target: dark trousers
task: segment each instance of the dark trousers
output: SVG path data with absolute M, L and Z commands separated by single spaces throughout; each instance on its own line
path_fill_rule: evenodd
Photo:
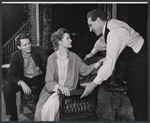
M 20 87 L 16 84 L 12 82 L 8 82 L 7 80 L 6 84 L 5 82 L 2 88 L 4 96 L 4 98 L 6 109 L 6 115 L 12 115 L 17 114 L 17 110 L 16 99 L 16 93 L 21 90 L 21 87 Z M 44 75 L 40 75 L 31 79 L 26 77 L 25 76 L 22 80 L 30 87 L 33 86 L 37 86 L 41 88 L 42 90 L 42 86 L 43 87 L 45 83 L 44 82 L 45 77 Z
M 127 85 L 127 86 L 129 90 L 128 94 L 129 96 L 130 101 L 133 108 L 133 112 L 135 121 L 148 121 L 148 60 L 147 47 L 145 46 L 139 53 L 135 59 L 127 63 L 126 63 Z

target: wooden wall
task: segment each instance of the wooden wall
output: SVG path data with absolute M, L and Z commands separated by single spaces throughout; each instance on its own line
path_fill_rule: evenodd
M 31 26 L 30 30 L 30 34 L 32 42 L 32 45 L 35 46 L 37 45 L 37 35 L 36 28 L 37 30 L 36 21 L 36 4 L 29 4 L 29 17 Z

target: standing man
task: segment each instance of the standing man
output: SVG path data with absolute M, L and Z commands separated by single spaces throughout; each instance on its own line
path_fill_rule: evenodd
M 20 34 L 15 38 L 15 42 L 18 49 L 15 53 L 13 53 L 10 59 L 10 65 L 7 76 L 8 82 L 4 83 L 3 87 L 2 87 L 4 95 L 4 99 L 6 107 L 6 115 L 11 115 L 10 120 L 11 121 L 18 121 L 17 111 L 16 100 L 16 93 L 22 89 L 25 94 L 30 94 L 31 92 L 30 86 L 37 86 L 41 88 L 44 86 L 45 72 L 46 71 L 43 63 L 46 63 L 47 61 L 48 56 L 43 50 L 38 47 L 32 47 L 31 45 L 31 41 L 28 35 L 26 34 Z
M 98 9 L 90 11 L 87 15 L 87 22 L 91 33 L 92 31 L 98 36 L 103 35 L 107 46 L 106 49 L 106 57 L 103 63 L 98 72 L 96 78 L 92 81 L 94 82 L 88 83 L 83 84 L 81 85 L 86 87 L 84 92 L 81 97 L 81 98 L 86 96 L 90 94 L 98 84 L 99 86 L 103 81 L 108 79 L 111 76 L 115 66 L 118 57 L 122 58 L 125 61 L 127 69 L 127 86 L 129 90 L 129 93 L 128 91 L 130 101 L 133 108 L 133 112 L 135 121 L 148 121 L 148 66 L 148 61 L 147 56 L 148 58 L 146 41 L 144 40 L 142 36 L 127 24 L 124 22 L 114 19 L 107 20 L 107 16 L 105 13 Z M 98 45 L 101 45 L 100 41 Z

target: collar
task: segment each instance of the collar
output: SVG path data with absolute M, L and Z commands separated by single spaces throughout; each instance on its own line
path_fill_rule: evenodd
M 103 35 L 105 35 L 106 25 L 107 21 L 106 21 L 103 28 Z
M 29 58 L 31 55 L 31 53 L 26 54 L 22 53 L 23 58 Z
M 56 51 L 57 58 L 62 59 L 60 60 L 68 58 L 68 51 L 70 50 L 68 50 L 62 55 L 60 55 L 59 51 Z

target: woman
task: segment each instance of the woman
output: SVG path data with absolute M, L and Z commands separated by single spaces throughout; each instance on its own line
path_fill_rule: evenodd
M 47 64 L 47 67 L 45 81 L 46 83 L 39 97 L 39 100 L 36 107 L 35 117 L 34 120 L 37 121 L 51 121 L 58 120 L 58 117 L 56 117 L 58 113 L 59 105 L 59 101 L 58 88 L 65 96 L 70 96 L 70 90 L 75 89 L 77 88 L 79 74 L 82 74 L 83 76 L 87 75 L 92 72 L 96 67 L 96 69 L 100 66 L 99 62 L 96 63 L 88 66 L 81 60 L 79 56 L 72 52 L 67 49 L 72 47 L 71 43 L 72 41 L 67 30 L 63 28 L 60 28 L 60 29 L 52 34 L 51 40 L 53 44 L 55 52 L 49 56 Z

